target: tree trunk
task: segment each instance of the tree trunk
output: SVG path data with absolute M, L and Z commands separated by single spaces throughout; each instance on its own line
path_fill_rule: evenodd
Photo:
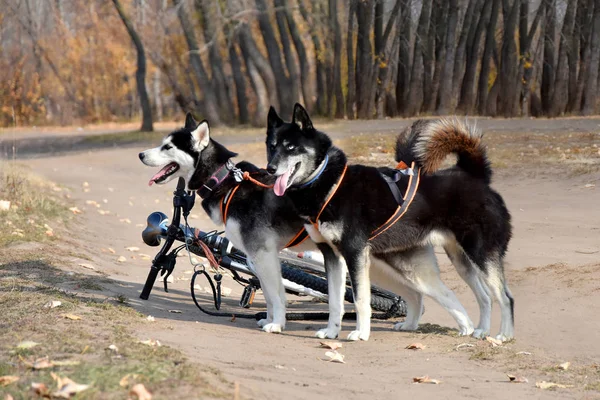
M 476 24 L 474 24 L 474 15 L 480 15 L 482 10 L 483 3 L 478 0 L 468 0 L 468 5 L 465 14 L 458 43 L 456 48 L 456 52 L 454 61 L 452 81 L 452 89 L 451 96 L 453 101 L 457 101 L 457 97 L 459 90 L 461 87 L 465 72 L 467 45 L 472 32 L 474 32 L 476 28 Z
M 472 34 L 468 39 L 467 48 L 465 73 L 461 88 L 458 108 L 466 114 L 470 114 L 474 109 L 476 97 L 475 94 L 475 86 L 477 69 L 482 39 L 485 28 L 489 22 L 492 6 L 490 1 L 484 0 L 483 7 L 476 26 Z
M 522 82 L 520 98 L 521 102 L 521 115 L 525 116 L 529 114 L 529 100 L 532 84 L 531 79 L 533 71 L 533 66 L 535 58 L 530 51 L 532 43 L 540 22 L 543 18 L 545 2 L 540 2 L 533 21 L 528 31 L 529 1 L 521 1 L 519 27 L 519 37 L 520 57 L 518 74 L 515 82 Z M 537 54 L 540 40 L 538 40 L 538 45 L 534 53 Z M 519 104 L 519 98 L 514 101 Z
M 238 32 L 240 43 L 240 48 L 244 54 L 244 59 L 250 59 L 263 80 L 266 87 L 269 101 L 272 106 L 279 109 L 280 105 L 277 82 L 275 75 L 268 60 L 261 53 L 251 35 L 249 27 L 244 22 L 244 25 L 240 26 Z
M 267 5 L 265 0 L 255 0 L 256 5 L 259 12 L 257 17 L 260 29 L 267 51 L 268 58 L 273 72 L 277 80 L 278 97 L 280 102 L 280 108 L 279 112 L 285 115 L 291 115 L 295 101 L 295 94 L 297 94 L 297 86 L 295 90 L 291 87 L 298 82 L 292 83 L 289 78 L 282 63 L 281 52 L 273 29 L 269 17 Z
M 371 97 L 374 101 L 377 115 L 378 118 L 383 118 L 385 113 L 384 106 L 387 97 L 387 90 L 389 78 L 389 58 L 387 42 L 394 26 L 401 6 L 401 0 L 396 0 L 384 29 L 383 30 L 384 13 L 383 0 L 377 0 L 375 11 L 375 50 L 376 58 L 374 64 L 373 70 L 377 77 L 372 93 Z
M 371 118 L 373 115 L 370 98 L 373 81 L 372 79 L 373 53 L 370 36 L 373 23 L 374 0 L 361 0 L 358 4 L 357 16 L 358 28 L 357 55 L 357 67 L 356 76 L 361 78 L 357 83 L 357 100 L 358 118 L 364 119 Z
M 570 66 L 568 61 L 569 57 L 568 55 L 571 51 L 570 47 L 572 43 L 572 37 L 577 4 L 577 0 L 568 0 L 562 31 L 560 38 L 560 46 L 554 85 L 553 97 L 549 112 L 549 117 L 555 117 L 561 115 L 565 110 L 568 100 L 568 88 L 569 70 Z
M 274 2 L 276 9 L 275 15 L 281 44 L 288 73 L 288 84 L 289 82 L 288 90 L 290 93 L 291 100 L 295 103 L 300 101 L 300 91 L 299 91 L 301 84 L 298 67 L 292 50 L 292 45 L 290 40 L 285 12 L 283 8 L 285 4 L 282 0 L 275 0 Z
M 482 63 L 479 79 L 478 111 L 480 115 L 484 115 L 486 112 L 489 80 L 490 64 L 493 54 L 495 45 L 495 28 L 498 16 L 500 5 L 500 0 L 489 0 L 492 2 L 490 18 L 487 28 L 485 47 L 481 63 Z
M 203 101 L 205 109 L 202 110 L 203 114 L 210 118 L 211 123 L 216 125 L 221 123 L 220 115 L 212 85 L 202 61 L 198 45 L 195 36 L 193 26 L 189 20 L 186 10 L 180 0 L 175 0 L 178 16 L 189 50 L 189 54 L 190 62 L 200 89 L 203 95 Z
M 597 98 L 597 92 L 600 63 L 600 0 L 595 0 L 594 5 L 592 35 L 590 45 L 591 51 L 590 49 L 591 54 L 586 85 L 585 87 L 582 111 L 583 115 L 591 115 L 595 113 Z
M 236 43 L 232 41 L 228 46 L 229 59 L 230 61 L 233 77 L 235 84 L 238 113 L 238 122 L 241 124 L 246 124 L 249 122 L 248 101 L 246 94 L 246 84 L 242 70 L 241 63 L 236 48 Z
M 194 3 L 198 12 L 200 23 L 202 27 L 205 44 L 208 48 L 209 59 L 212 74 L 210 79 L 219 109 L 219 114 L 224 122 L 229 123 L 233 122 L 235 118 L 233 103 L 230 95 L 230 91 L 221 56 L 219 42 L 219 38 L 220 26 L 214 22 L 219 20 L 217 13 L 213 11 L 206 0 L 196 0 Z M 220 7 L 216 3 L 215 7 Z
M 441 72 L 441 63 L 436 63 L 436 61 L 442 55 L 443 45 L 440 47 L 440 41 L 443 41 L 442 36 L 445 36 L 445 23 L 442 22 L 447 12 L 447 0 L 434 0 L 434 5 L 431 14 L 431 20 L 428 33 L 423 62 L 424 67 L 424 103 L 422 107 L 423 112 L 433 111 L 435 108 L 435 103 L 437 99 L 437 86 L 439 86 L 439 76 Z
M 300 66 L 300 73 L 301 85 L 304 108 L 310 113 L 313 109 L 314 103 L 313 99 L 314 95 L 311 82 L 310 67 L 305 47 L 297 25 L 293 17 L 293 15 L 286 0 L 278 0 L 282 6 L 287 22 L 292 40 L 297 53 Z
M 544 0 L 546 4 L 545 10 L 546 14 L 546 21 L 544 29 L 544 55 L 542 75 L 541 92 L 542 108 L 545 115 L 549 112 L 552 102 L 555 77 L 555 68 L 556 64 L 555 57 L 555 43 L 554 43 L 556 31 L 556 0 Z
M 585 4 L 588 0 L 578 0 L 575 21 L 573 28 L 569 50 L 567 53 L 569 66 L 568 101 L 566 108 L 566 112 L 573 112 L 576 108 L 575 101 L 577 94 L 577 79 L 579 70 L 580 54 L 580 35 L 582 27 L 582 22 L 585 16 L 585 11 L 586 9 Z
M 399 18 L 399 30 L 400 39 L 398 55 L 398 68 L 396 86 L 396 103 L 397 113 L 404 114 L 407 107 L 407 103 L 410 81 L 410 53 L 412 13 L 410 5 L 411 0 L 401 0 L 401 12 Z
M 331 81 L 332 82 L 336 101 L 335 114 L 335 118 L 343 118 L 344 114 L 344 100 L 341 81 L 341 61 L 342 39 L 341 30 L 338 18 L 338 11 L 337 0 L 329 0 L 329 11 L 330 27 L 333 32 L 333 61 Z
M 245 51 L 244 47 L 240 46 L 242 53 L 245 54 L 244 58 L 246 66 L 246 70 L 254 92 L 256 96 L 256 108 L 253 119 L 253 125 L 258 126 L 264 126 L 265 120 L 265 116 L 268 111 L 268 90 L 262 77 L 255 65 L 252 59 Z
M 423 0 L 422 7 L 416 34 L 414 49 L 414 53 L 410 84 L 409 98 L 405 116 L 413 116 L 420 112 L 423 102 L 424 64 L 423 60 L 426 42 L 424 41 L 429 30 L 429 25 L 431 13 L 432 0 Z
M 452 78 L 453 80 L 453 68 L 455 63 L 456 35 L 458 20 L 458 13 L 459 9 L 458 4 L 458 0 L 449 0 L 448 25 L 448 29 L 446 33 L 446 54 L 444 66 L 443 66 L 439 92 L 440 94 L 440 101 L 437 110 L 438 114 L 444 115 L 451 111 L 453 107 L 452 103 L 453 95 Z
M 580 70 L 577 82 L 577 88 L 574 101 L 576 111 L 581 111 L 583 98 L 584 86 L 588 74 L 591 57 L 590 50 L 591 46 L 590 42 L 592 30 L 594 3 L 595 0 L 587 0 L 585 6 L 581 4 L 584 8 L 580 36 Z
M 355 119 L 355 107 L 356 85 L 354 51 L 354 44 L 355 26 L 354 22 L 357 8 L 357 0 L 349 0 L 348 21 L 348 26 L 346 46 L 347 52 L 347 67 L 348 71 L 347 82 L 346 115 L 348 119 Z
M 145 80 L 146 72 L 146 59 L 143 45 L 134 27 L 129 18 L 125 13 L 119 0 L 113 0 L 114 5 L 132 40 L 136 48 L 137 56 L 136 84 L 141 103 L 142 113 L 142 122 L 141 131 L 148 132 L 153 131 L 152 112 L 148 94 L 146 88 Z
M 316 91 L 313 103 L 316 104 L 316 110 L 319 115 L 324 115 L 326 106 L 326 92 L 325 87 L 326 75 L 325 66 L 323 62 L 323 57 L 320 55 L 323 53 L 323 49 L 319 35 L 316 26 L 317 24 L 313 21 L 306 8 L 303 0 L 298 0 L 299 9 L 302 16 L 308 26 L 314 48 L 315 58 Z
M 517 79 L 519 67 L 518 53 L 515 39 L 515 35 L 518 25 L 521 0 L 513 0 L 512 7 L 509 8 L 509 13 L 505 19 L 503 41 L 502 39 L 501 60 L 499 75 L 499 88 L 498 99 L 499 113 L 501 113 L 506 117 L 513 117 L 519 114 L 519 98 L 521 91 L 521 82 Z

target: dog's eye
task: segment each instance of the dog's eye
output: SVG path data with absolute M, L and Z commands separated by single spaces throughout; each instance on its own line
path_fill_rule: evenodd
M 288 144 L 286 147 L 287 150 L 289 151 L 294 150 L 296 146 L 292 144 Z
M 173 147 L 171 145 L 167 144 L 166 144 L 162 146 L 162 150 L 169 150 Z

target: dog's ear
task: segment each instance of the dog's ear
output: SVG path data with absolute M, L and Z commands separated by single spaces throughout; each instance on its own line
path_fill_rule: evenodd
M 208 145 L 210 138 L 209 125 L 208 121 L 204 120 L 191 132 L 192 138 L 193 146 L 196 151 L 201 152 Z
M 272 106 L 271 105 L 269 110 L 268 117 L 268 127 L 277 127 L 281 126 L 284 122 L 278 115 L 274 107 Z
M 314 129 L 312 123 L 308 114 L 304 107 L 297 102 L 294 107 L 293 118 L 293 123 L 299 126 L 300 129 L 304 131 L 306 130 L 310 130 Z
M 196 128 L 198 125 L 197 121 L 196 121 L 193 116 L 189 111 L 186 115 L 185 128 L 192 130 Z

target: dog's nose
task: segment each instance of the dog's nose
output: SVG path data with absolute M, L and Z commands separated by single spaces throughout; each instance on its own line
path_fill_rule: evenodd
M 142 162 L 145 156 L 144 152 L 140 152 L 139 154 L 139 158 Z
M 267 167 L 267 172 L 270 174 L 274 174 L 276 172 L 277 168 L 274 166 L 270 164 L 268 164 Z

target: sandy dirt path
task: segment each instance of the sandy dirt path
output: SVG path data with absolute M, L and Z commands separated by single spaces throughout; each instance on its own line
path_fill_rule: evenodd
M 157 320 L 151 332 L 139 332 L 140 337 L 151 337 L 182 350 L 191 359 L 210 367 L 227 381 L 240 383 L 242 398 L 331 399 L 392 398 L 400 393 L 425 399 L 486 398 L 597 398 L 600 392 L 584 390 L 585 383 L 599 381 L 600 371 L 593 367 L 600 359 L 600 207 L 600 178 L 597 174 L 568 178 L 546 175 L 536 178 L 501 173 L 493 185 L 505 198 L 514 219 L 514 238 L 510 244 L 506 265 L 508 280 L 516 301 L 516 342 L 491 351 L 489 343 L 442 333 L 400 333 L 391 331 L 392 321 L 375 322 L 370 342 L 354 343 L 343 341 L 347 364 L 337 364 L 320 361 L 324 354 L 313 335 L 320 322 L 290 322 L 283 335 L 269 335 L 258 330 L 253 320 L 208 317 L 197 310 L 189 297 L 189 263 L 180 258 L 170 293 L 164 293 L 158 283 L 149 301 L 141 301 L 138 297 L 150 265 L 138 253 L 153 256 L 155 249 L 146 247 L 141 240 L 141 226 L 150 212 L 157 210 L 170 214 L 173 185 L 148 187 L 147 182 L 154 172 L 140 163 L 136 155 L 144 146 L 130 146 L 124 149 L 97 150 L 63 156 L 32 159 L 25 161 L 36 172 L 72 190 L 72 199 L 83 212 L 69 228 L 70 235 L 81 245 L 74 252 L 91 259 L 94 266 L 120 283 L 107 289 L 107 295 L 124 294 L 140 312 L 155 316 Z M 478 309 L 473 296 L 444 256 L 440 255 L 443 279 L 456 293 L 474 321 L 478 320 Z M 589 378 L 565 372 L 563 380 L 579 380 L 575 388 L 544 391 L 535 387 L 536 380 L 562 379 L 552 369 L 555 364 L 569 360 L 574 367 L 590 368 Z M 265 165 L 262 136 L 240 143 L 226 139 L 230 148 L 259 165 Z M 440 306 L 427 299 L 423 322 L 454 328 L 453 321 Z M 198 205 L 189 223 L 206 230 L 213 226 Z M 414 385 L 411 378 L 426 375 L 444 381 L 439 385 Z M 529 384 L 508 384 L 506 373 L 525 375 Z M 414 352 L 403 348 L 414 341 L 427 345 L 425 350 Z M 493 333 L 499 328 L 499 310 L 494 306 Z M 369 124 L 362 123 L 349 131 L 359 135 Z M 532 128 L 525 122 L 516 123 L 516 129 Z M 138 246 L 139 252 L 129 253 L 125 247 Z M 343 338 L 350 330 L 351 321 L 344 325 Z M 121 254 L 129 259 L 125 264 L 116 261 Z M 583 129 L 594 130 L 595 120 Z M 94 201 L 101 205 L 99 209 L 85 201 Z M 291 306 L 301 308 L 307 304 L 300 302 Z M 463 343 L 475 346 L 455 349 Z M 173 309 L 182 310 L 181 314 L 168 313 Z M 385 121 L 377 128 L 388 129 Z M 97 210 L 107 210 L 111 213 L 103 215 Z M 573 125 L 564 119 L 561 126 Z M 117 254 L 106 251 L 110 246 Z M 532 355 L 516 354 L 523 351 Z M 596 186 L 585 188 L 591 182 Z

